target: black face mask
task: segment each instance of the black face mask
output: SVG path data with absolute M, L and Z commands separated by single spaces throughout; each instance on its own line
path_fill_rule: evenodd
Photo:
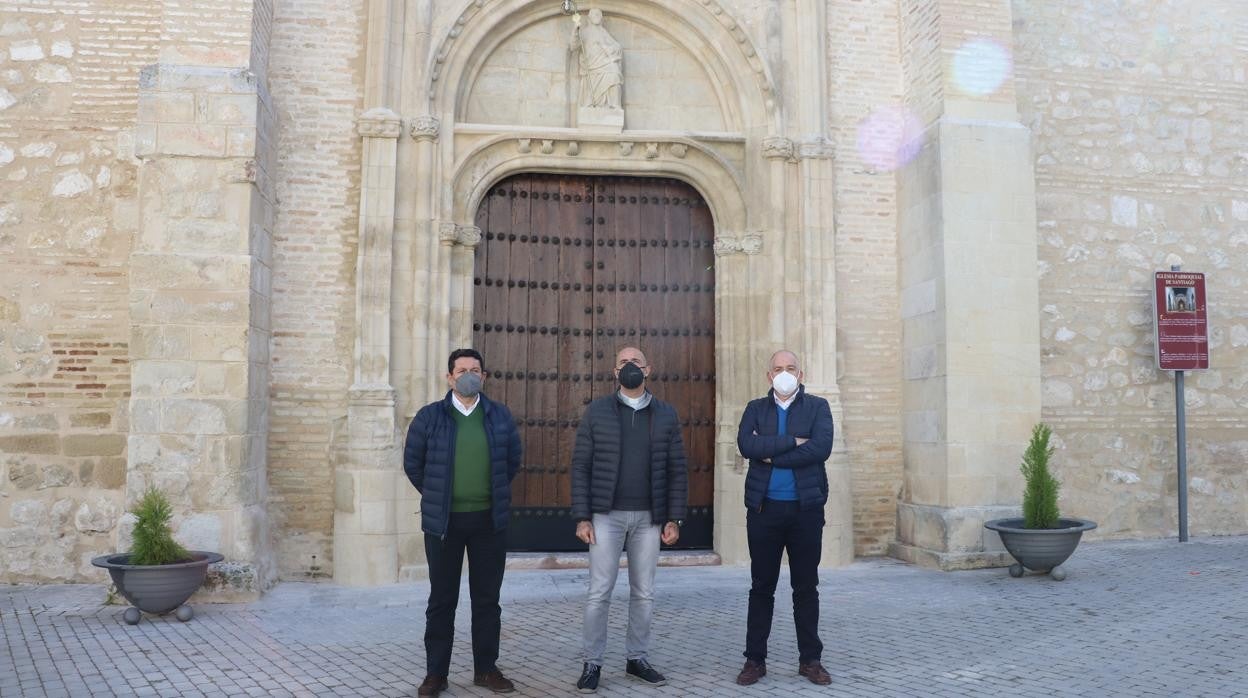
M 645 377 L 641 368 L 632 363 L 627 363 L 619 371 L 619 381 L 621 386 L 627 389 L 634 389 L 639 387 L 643 384 Z

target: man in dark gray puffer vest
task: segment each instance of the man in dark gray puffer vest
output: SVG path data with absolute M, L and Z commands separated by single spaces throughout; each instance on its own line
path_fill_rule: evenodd
M 673 407 L 653 397 L 643 385 L 651 370 L 642 351 L 628 346 L 617 353 L 615 371 L 621 390 L 590 403 L 579 425 L 572 460 L 572 513 L 577 522 L 576 536 L 589 545 L 590 575 L 584 619 L 584 666 L 576 687 L 582 692 L 594 692 L 598 687 L 606 641 L 608 610 L 619 569 L 620 552 L 627 550 L 630 591 L 629 620 L 626 641 L 626 673 L 648 685 L 663 685 L 666 679 L 649 664 L 647 655 L 653 611 L 654 579 L 660 544 L 675 544 L 687 505 L 687 470 L 680 423 Z

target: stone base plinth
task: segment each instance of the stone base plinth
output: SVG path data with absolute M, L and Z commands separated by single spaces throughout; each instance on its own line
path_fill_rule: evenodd
M 577 125 L 580 129 L 589 131 L 618 133 L 622 132 L 624 125 L 624 110 L 620 108 L 592 107 L 579 107 L 577 114 Z
M 890 544 L 889 555 L 914 564 L 945 570 L 971 569 L 1008 566 L 1012 559 L 1003 547 L 997 534 L 982 527 L 985 521 L 1019 515 L 1020 510 L 1017 506 L 943 507 L 904 503 L 898 505 L 898 541 Z
M 247 563 L 231 562 L 227 561 L 210 566 L 204 585 L 191 598 L 187 603 L 191 604 L 216 603 L 242 603 L 256 600 L 277 582 L 272 574 L 265 574 L 254 565 Z

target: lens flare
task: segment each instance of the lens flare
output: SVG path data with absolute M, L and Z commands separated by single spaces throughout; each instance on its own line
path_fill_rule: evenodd
M 859 125 L 857 131 L 857 150 L 863 161 L 878 171 L 893 171 L 909 162 L 918 152 L 922 144 L 923 125 L 918 118 L 903 107 L 893 105 L 873 110 Z
M 1012 60 L 1006 48 L 991 39 L 976 39 L 965 44 L 955 52 L 952 64 L 953 79 L 958 88 L 969 95 L 984 96 L 996 92 L 1012 71 Z

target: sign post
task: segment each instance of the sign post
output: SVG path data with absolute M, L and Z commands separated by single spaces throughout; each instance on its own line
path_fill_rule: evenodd
M 1178 487 L 1178 521 L 1180 542 L 1188 542 L 1187 495 L 1188 491 L 1185 430 L 1184 370 L 1207 370 L 1209 361 L 1208 346 L 1208 329 L 1205 278 L 1203 273 L 1184 273 L 1177 265 L 1171 267 L 1171 272 L 1155 272 L 1153 300 L 1155 324 L 1155 345 L 1158 369 L 1175 371 Z

